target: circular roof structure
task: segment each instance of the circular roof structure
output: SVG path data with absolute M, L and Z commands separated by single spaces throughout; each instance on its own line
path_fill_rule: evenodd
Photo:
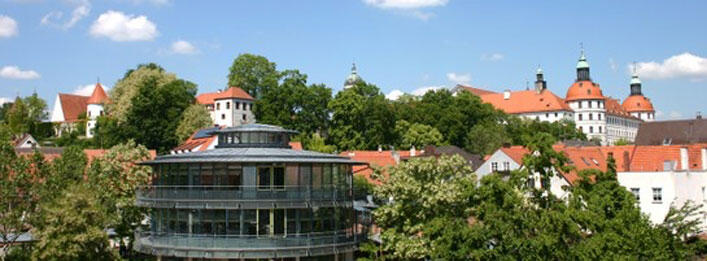
M 655 112 L 654 107 L 649 99 L 642 95 L 632 95 L 627 98 L 623 102 L 622 106 L 626 111 L 631 112 Z
M 590 81 L 577 81 L 568 89 L 565 100 L 567 101 L 582 100 L 598 100 L 605 99 L 599 85 L 594 83 Z

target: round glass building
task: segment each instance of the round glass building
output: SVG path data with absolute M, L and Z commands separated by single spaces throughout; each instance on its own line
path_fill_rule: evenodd
M 153 168 L 152 184 L 138 189 L 137 204 L 150 209 L 150 230 L 136 232 L 135 250 L 157 256 L 163 260 L 208 259 L 341 260 L 351 260 L 359 242 L 364 239 L 366 230 L 359 227 L 353 206 L 352 165 L 361 164 L 346 157 L 309 151 L 294 150 L 289 147 L 289 136 L 297 132 L 270 125 L 250 124 L 217 130 L 218 144 L 214 150 L 159 156 L 154 160 L 143 163 Z

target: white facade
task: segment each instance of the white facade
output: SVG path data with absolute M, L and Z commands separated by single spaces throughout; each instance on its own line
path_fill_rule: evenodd
M 87 108 L 86 117 L 87 115 L 86 137 L 90 138 L 94 136 L 94 133 L 96 125 L 96 119 L 104 114 L 104 108 L 102 104 L 89 104 L 88 103 Z
M 568 104 L 574 111 L 574 121 L 578 128 L 584 133 L 585 133 L 588 139 L 596 138 L 601 140 L 602 144 L 606 144 L 607 140 L 606 133 L 607 122 L 606 121 L 606 109 L 604 100 L 577 100 L 568 102 Z
M 214 123 L 220 126 L 232 127 L 255 122 L 255 117 L 253 111 L 253 101 L 235 98 L 227 98 L 223 99 L 215 99 L 213 106 L 213 110 L 211 110 L 211 117 Z
M 647 122 L 654 121 L 655 119 L 655 113 L 653 112 L 630 112 L 631 116 L 635 117 Z
M 613 115 L 608 115 L 607 118 L 606 130 L 607 144 L 613 144 L 617 141 L 621 140 L 634 141 L 641 123 L 641 121 L 637 119 L 624 117 L 620 117 Z
M 551 122 L 555 122 L 563 120 L 573 120 L 574 114 L 573 112 L 560 110 L 558 111 L 534 112 L 530 112 L 526 113 L 516 114 L 518 116 L 525 119 L 542 121 Z

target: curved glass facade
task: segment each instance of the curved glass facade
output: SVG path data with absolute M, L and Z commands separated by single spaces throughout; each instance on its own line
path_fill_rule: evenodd
M 168 258 L 244 259 L 259 258 L 295 258 L 291 260 L 311 258 L 352 259 L 357 243 L 365 237 L 357 229 L 357 216 L 353 208 L 352 165 L 359 164 L 344 157 L 305 151 L 293 152 L 287 144 L 291 131 L 268 125 L 246 125 L 219 131 L 219 146 L 211 152 L 199 152 L 161 156 L 153 161 L 144 163 L 153 167 L 153 184 L 137 189 L 137 205 L 150 208 L 150 230 L 136 233 L 136 249 L 142 252 Z

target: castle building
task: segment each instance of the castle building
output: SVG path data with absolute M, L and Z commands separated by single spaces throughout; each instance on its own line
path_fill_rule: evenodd
M 215 130 L 219 142 L 214 149 L 161 156 L 144 164 L 153 168 L 152 184 L 137 190 L 137 205 L 150 209 L 149 230 L 136 232 L 135 250 L 170 260 L 236 260 L 353 260 L 358 243 L 365 239 L 367 231 L 366 226 L 360 223 L 353 206 L 352 167 L 361 163 L 344 156 L 292 149 L 289 144 L 290 136 L 298 132 L 271 125 L 248 124 Z
M 96 83 L 91 96 L 86 96 L 71 94 L 58 93 L 51 115 L 50 121 L 54 123 L 55 135 L 60 136 L 65 133 L 77 130 L 77 124 L 83 124 L 84 119 L 86 122 L 85 134 L 88 138 L 93 137 L 96 124 L 97 117 L 104 115 L 104 106 L 109 100 L 107 95 L 104 89 L 100 83 Z
M 599 84 L 593 81 L 590 74 L 590 67 L 583 50 L 576 66 L 576 80 L 568 89 L 564 98 L 558 96 L 548 90 L 543 71 L 539 68 L 536 73 L 535 90 L 513 91 L 507 90 L 502 93 L 498 93 L 458 84 L 453 91 L 468 91 L 480 97 L 483 102 L 488 103 L 508 114 L 513 114 L 526 119 L 553 122 L 564 120 L 572 120 L 580 130 L 590 139 L 600 140 L 603 145 L 612 144 L 620 140 L 633 141 L 635 137 L 640 124 L 644 121 L 654 121 L 655 111 L 650 100 L 642 94 L 640 80 L 634 71 L 630 84 L 630 96 L 622 103 L 618 100 L 604 95 Z
M 354 87 L 356 83 L 361 82 L 363 81 L 361 77 L 358 75 L 357 70 L 355 62 L 352 66 L 351 72 L 350 74 L 346 79 L 344 83 L 344 89 L 348 89 Z
M 210 113 L 213 123 L 218 126 L 233 127 L 256 122 L 253 110 L 254 98 L 241 88 L 235 87 L 231 87 L 226 90 L 201 94 L 196 97 L 197 102 L 205 106 Z

